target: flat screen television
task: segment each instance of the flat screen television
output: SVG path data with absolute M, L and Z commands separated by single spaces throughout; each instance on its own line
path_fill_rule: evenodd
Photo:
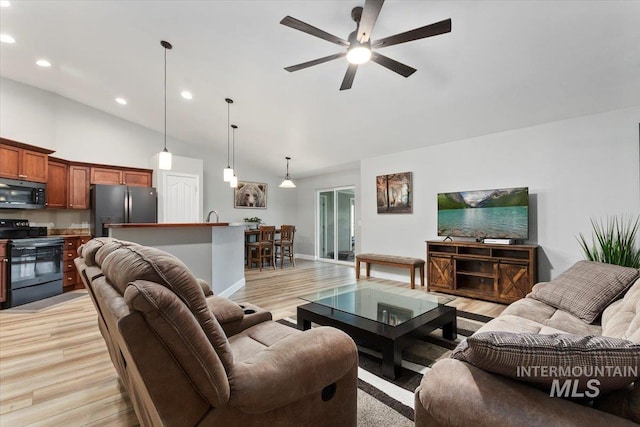
M 528 238 L 528 187 L 511 188 L 442 193 L 438 193 L 438 235 L 450 237 L 469 237 L 479 239 L 489 238 L 522 240 Z

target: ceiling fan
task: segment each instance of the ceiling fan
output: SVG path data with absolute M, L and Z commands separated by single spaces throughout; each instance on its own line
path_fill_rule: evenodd
M 373 50 L 451 32 L 451 18 L 436 23 L 373 41 L 369 39 L 383 4 L 385 0 L 366 0 L 364 7 L 355 7 L 350 14 L 357 26 L 355 31 L 350 34 L 347 41 L 290 16 L 281 19 L 280 24 L 287 26 L 347 48 L 346 51 L 284 68 L 290 72 L 296 71 L 333 60 L 346 56 L 349 64 L 341 85 L 340 90 L 351 89 L 358 65 L 370 60 L 405 77 L 409 77 L 416 69 L 383 55 Z

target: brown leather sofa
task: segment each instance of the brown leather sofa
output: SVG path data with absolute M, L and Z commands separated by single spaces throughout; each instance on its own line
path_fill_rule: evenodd
M 75 262 L 97 310 L 99 327 L 107 345 L 111 359 L 130 398 L 141 425 L 148 426 L 266 426 L 356 426 L 358 354 L 352 339 L 338 329 L 322 327 L 303 332 L 272 321 L 271 314 L 251 304 L 237 304 L 225 298 L 213 296 L 207 284 L 195 278 L 180 260 L 160 250 L 114 239 L 97 238 L 80 247 Z
M 600 397 L 590 405 L 556 397 L 551 398 L 549 393 L 526 383 L 487 371 L 465 362 L 451 358 L 439 361 L 426 373 L 415 393 L 415 426 L 504 426 L 509 425 L 546 426 L 615 426 L 636 425 L 633 421 L 640 423 L 640 380 L 625 388 Z M 600 322 L 590 324 L 567 312 L 553 307 L 533 298 L 532 294 L 549 284 L 538 283 L 531 294 L 507 307 L 501 315 L 484 325 L 476 334 L 498 331 L 515 333 L 538 334 L 568 333 L 574 335 L 594 335 L 622 339 L 640 344 L 640 279 L 636 279 L 622 298 L 605 307 Z

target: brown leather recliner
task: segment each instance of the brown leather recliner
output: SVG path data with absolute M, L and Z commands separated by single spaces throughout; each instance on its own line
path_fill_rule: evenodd
M 111 239 L 95 239 L 80 247 L 76 264 L 99 313 L 99 325 L 114 364 L 142 425 L 193 426 L 235 425 L 310 426 L 356 426 L 358 352 L 351 338 L 339 330 L 322 327 L 303 332 L 271 321 L 270 313 L 248 304 L 243 308 L 227 299 L 204 295 L 210 292 L 207 286 L 195 278 L 180 260 L 160 250 Z

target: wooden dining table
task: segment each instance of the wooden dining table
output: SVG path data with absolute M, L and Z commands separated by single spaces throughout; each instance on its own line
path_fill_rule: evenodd
M 244 231 L 245 235 L 245 265 L 248 265 L 249 251 L 248 243 L 254 242 L 258 240 L 260 233 L 260 229 L 259 228 L 255 229 L 247 229 Z M 276 227 L 275 233 L 280 235 L 281 229 Z

